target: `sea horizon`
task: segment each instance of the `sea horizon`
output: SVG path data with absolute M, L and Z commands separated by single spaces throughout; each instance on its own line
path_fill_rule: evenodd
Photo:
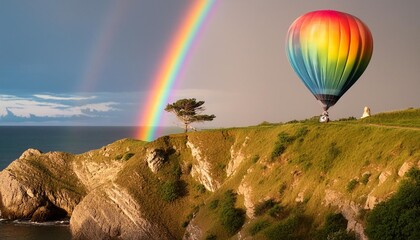
M 37 126 L 2 126 L 0 128 L 0 171 L 4 169 L 13 161 L 19 158 L 23 152 L 30 148 L 38 149 L 42 152 L 58 151 L 76 154 L 80 154 L 92 150 L 97 149 L 121 139 L 127 138 L 136 139 L 136 134 L 139 128 L 136 126 Z M 170 134 L 181 133 L 183 129 L 175 126 L 168 126 L 166 127 L 159 127 L 155 138 Z

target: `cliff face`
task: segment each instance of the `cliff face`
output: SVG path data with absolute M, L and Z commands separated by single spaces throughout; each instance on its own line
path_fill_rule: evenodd
M 29 149 L 23 153 L 21 157 L 0 173 L 0 209 L 2 217 L 14 219 L 19 218 L 31 218 L 37 220 L 52 220 L 55 218 L 62 218 L 71 215 L 75 207 L 85 195 L 85 189 L 71 168 L 72 156 L 66 153 L 52 152 L 44 154 L 37 150 L 33 149 Z
M 70 223 L 74 238 L 79 239 L 105 239 L 110 238 L 133 239 L 173 239 L 168 231 L 162 224 L 149 221 L 142 213 L 142 208 L 124 188 L 114 184 L 110 184 L 96 189 L 86 196 L 74 210 Z
M 268 228 L 295 214 L 295 208 L 306 218 L 303 238 L 307 238 L 323 224 L 326 214 L 339 211 L 348 221 L 347 230 L 356 232 L 359 239 L 367 239 L 363 231 L 364 213 L 393 194 L 399 186 L 399 182 L 410 168 L 420 167 L 420 155 L 418 143 L 420 139 L 420 126 L 381 126 L 363 119 L 363 121 L 337 122 L 322 125 L 310 122 L 259 126 L 255 127 L 197 132 L 168 136 L 149 143 L 127 139 L 121 140 L 97 150 L 78 155 L 54 152 L 45 154 L 33 149 L 28 150 L 0 174 L 0 214 L 2 218 L 31 218 L 36 221 L 49 220 L 69 216 L 72 234 L 77 239 L 201 239 L 217 236 L 218 240 L 236 236 L 241 239 L 249 237 L 266 239 L 264 229 L 253 234 L 252 228 L 261 221 Z M 222 223 L 221 214 L 224 196 L 229 189 L 236 194 L 235 207 L 244 212 L 245 224 L 236 232 L 231 232 Z M 261 213 L 262 205 L 278 206 L 275 213 Z M 418 119 L 420 115 L 418 109 L 412 118 Z

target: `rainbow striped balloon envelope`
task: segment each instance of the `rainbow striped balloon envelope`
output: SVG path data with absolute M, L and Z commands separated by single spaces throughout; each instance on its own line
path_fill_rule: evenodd
M 373 49 L 373 41 L 371 33 L 367 26 L 359 19 L 349 14 L 331 10 L 321 10 L 307 13 L 295 20 L 290 27 L 287 34 L 286 45 L 286 52 L 290 63 L 297 74 L 316 99 L 322 103 L 324 111 L 326 111 L 337 102 L 340 98 L 361 76 L 368 65 L 372 55 Z

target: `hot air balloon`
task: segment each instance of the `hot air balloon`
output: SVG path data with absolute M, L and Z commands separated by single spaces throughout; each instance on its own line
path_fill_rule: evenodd
M 292 67 L 305 85 L 322 105 L 324 111 L 320 119 L 321 122 L 328 122 L 328 109 L 335 104 L 343 95 L 360 77 L 368 65 L 372 55 L 373 49 L 373 41 L 371 33 L 367 26 L 359 19 L 347 13 L 331 10 L 320 10 L 307 13 L 299 17 L 292 23 L 288 31 L 286 41 L 286 51 L 288 59 Z

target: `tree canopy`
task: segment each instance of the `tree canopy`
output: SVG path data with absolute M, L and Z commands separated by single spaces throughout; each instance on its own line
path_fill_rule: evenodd
M 377 240 L 405 239 L 409 240 L 420 239 L 420 170 L 417 168 L 412 168 L 407 174 L 408 178 L 402 184 L 398 191 L 388 200 L 380 203 L 370 212 L 367 218 L 367 226 L 365 231 L 369 239 Z
M 165 111 L 174 113 L 179 120 L 183 123 L 185 128 L 185 132 L 187 132 L 189 127 L 191 123 L 196 122 L 212 121 L 215 117 L 215 114 L 207 115 L 201 114 L 205 109 L 203 105 L 206 102 L 202 101 L 197 101 L 194 97 L 189 99 L 180 99 L 173 103 L 166 106 Z

